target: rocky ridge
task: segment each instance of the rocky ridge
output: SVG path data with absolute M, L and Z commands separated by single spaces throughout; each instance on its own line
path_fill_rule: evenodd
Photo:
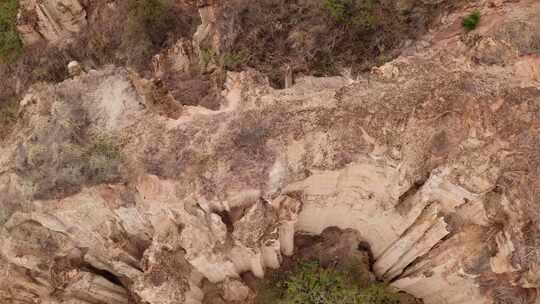
M 540 164 L 540 44 L 540 4 L 535 1 L 488 1 L 477 4 L 483 15 L 481 27 L 464 35 L 460 28 L 461 11 L 446 16 L 423 39 L 407 47 L 399 58 L 358 77 L 300 77 L 290 89 L 274 90 L 263 75 L 255 71 L 229 72 L 216 109 L 178 105 L 175 117 L 166 116 L 151 94 L 152 83 L 130 70 L 112 66 L 85 72 L 57 84 L 34 85 L 21 102 L 16 130 L 0 145 L 0 195 L 2 228 L 0 238 L 0 300 L 11 303 L 204 303 L 204 284 L 209 281 L 223 291 L 227 301 L 251 301 L 253 294 L 239 276 L 247 271 L 262 278 L 267 268 L 278 268 L 283 255 L 294 255 L 294 233 L 320 234 L 326 227 L 353 228 L 371 247 L 376 277 L 429 303 L 538 303 L 540 299 L 540 215 L 538 211 Z M 179 69 L 200 51 L 201 41 L 219 41 L 210 6 L 201 9 L 203 23 L 195 35 L 194 52 L 183 48 L 181 43 L 154 59 L 157 68 L 162 57 L 173 57 Z M 75 32 L 76 27 L 62 26 L 55 33 Z

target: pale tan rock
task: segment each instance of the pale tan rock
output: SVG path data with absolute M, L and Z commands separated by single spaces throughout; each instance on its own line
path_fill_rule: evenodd
M 86 26 L 86 13 L 81 3 L 77 0 L 48 0 L 44 1 L 28 0 L 20 1 L 20 10 L 22 14 L 35 15 L 37 19 L 37 24 L 19 24 L 18 28 L 21 33 L 21 38 L 27 46 L 36 43 L 41 38 L 52 45 L 62 46 L 68 44 L 69 40 L 81 32 Z M 30 19 L 22 17 L 23 20 Z
M 514 68 L 515 70 L 516 76 L 529 80 L 536 81 L 540 81 L 540 57 L 534 56 L 526 56 L 528 57 L 523 57 L 514 64 Z
M 78 76 L 82 72 L 82 68 L 78 62 L 76 61 L 72 61 L 68 63 L 68 73 L 72 76 Z
M 519 55 L 518 49 L 514 47 L 505 41 L 496 40 L 491 37 L 486 37 L 488 38 L 481 39 L 473 49 L 473 59 L 485 64 L 500 64 L 502 65 L 510 63 L 517 59 Z
M 246 286 L 241 282 L 237 280 L 228 280 L 223 283 L 224 299 L 228 301 L 243 301 L 247 299 L 249 295 L 250 291 L 248 287 Z
M 490 262 L 491 268 L 494 273 L 510 273 L 520 270 L 514 268 L 511 262 L 511 258 L 515 249 L 512 242 L 509 238 L 508 232 L 499 232 L 495 237 L 498 248 L 498 252 L 496 256 L 491 258 Z
M 189 72 L 195 55 L 192 49 L 192 42 L 184 39 L 179 39 L 173 46 L 167 49 L 162 53 L 154 55 L 152 59 L 152 71 L 156 78 L 160 78 L 168 72 L 181 73 Z
M 429 254 L 428 256 L 414 264 L 407 271 L 401 278 L 391 284 L 400 289 L 409 291 L 410 293 L 426 300 L 427 303 L 492 303 L 491 299 L 483 297 L 478 286 L 474 281 L 474 275 L 466 273 L 462 268 L 473 259 L 474 261 L 474 254 L 479 254 L 482 250 L 483 245 L 480 241 L 478 231 L 472 230 L 460 233 L 447 240 L 444 245 L 447 249 L 440 248 Z M 439 289 L 438 287 L 443 281 L 449 288 Z
M 93 275 L 89 273 L 79 273 L 76 277 L 72 278 L 72 281 L 66 289 L 65 293 L 67 297 L 72 297 L 75 299 L 90 303 L 98 302 L 102 302 L 114 304 L 120 304 L 129 303 L 129 298 L 125 289 L 110 282 L 100 276 Z
M 18 24 L 17 27 L 17 31 L 19 32 L 21 40 L 22 40 L 25 45 L 33 45 L 41 41 L 43 41 L 43 39 L 39 32 L 31 25 L 27 24 Z
M 376 274 L 398 289 L 408 292 L 431 304 L 494 303 L 502 285 L 507 293 L 518 295 L 527 287 L 533 302 L 539 289 L 537 243 L 538 205 L 535 195 L 540 175 L 538 153 L 540 88 L 534 73 L 535 36 L 533 32 L 537 3 L 523 2 L 507 5 L 497 18 L 488 15 L 476 32 L 505 41 L 520 52 L 503 64 L 470 60 L 475 44 L 457 43 L 450 25 L 461 17 L 451 14 L 441 27 L 445 31 L 426 38 L 425 49 L 386 64 L 368 78 L 304 77 L 285 90 L 273 90 L 265 79 L 255 71 L 228 74 L 223 93 L 224 105 L 216 111 L 190 106 L 175 120 L 147 108 L 139 75 L 112 66 L 56 84 L 36 85 L 24 100 L 15 133 L 0 145 L 0 203 L 7 209 L 0 234 L 0 270 L 9 276 L 0 276 L 0 302 L 17 296 L 24 303 L 41 302 L 57 303 L 66 293 L 57 286 L 68 286 L 70 275 L 91 268 L 109 273 L 124 285 L 112 287 L 101 279 L 80 281 L 94 283 L 92 292 L 67 301 L 74 303 L 109 296 L 120 302 L 126 293 L 148 303 L 200 303 L 204 297 L 203 280 L 227 289 L 223 282 L 234 282 L 229 299 L 245 298 L 239 275 L 247 270 L 260 277 L 280 264 L 282 255 L 294 254 L 294 233 L 320 234 L 335 226 L 351 233 L 337 248 L 351 250 L 345 245 L 367 242 L 373 253 Z M 121 160 L 115 179 L 96 180 L 91 176 L 81 176 L 77 154 L 67 154 L 73 126 L 89 133 L 106 134 L 116 139 Z M 212 13 L 207 10 L 205 24 L 198 37 L 212 37 Z M 514 38 L 517 22 L 525 33 Z M 491 53 L 491 42 L 480 50 Z
M 275 209 L 278 210 L 278 215 L 280 223 L 279 230 L 279 237 L 280 247 L 281 251 L 284 255 L 289 256 L 293 255 L 294 251 L 294 236 L 296 231 L 295 226 L 298 220 L 298 215 L 301 209 L 301 203 L 297 200 L 291 197 L 287 196 L 280 196 L 273 201 L 272 204 Z
M 220 38 L 216 23 L 217 19 L 217 8 L 209 5 L 199 8 L 199 11 L 201 22 L 193 36 L 193 45 L 199 59 L 199 64 L 205 71 L 211 71 L 217 68 L 217 58 L 221 55 L 220 44 Z
M 408 230 L 378 258 L 374 266 L 374 270 L 377 275 L 385 280 L 390 281 L 400 275 L 407 266 L 417 258 L 425 254 L 437 243 L 447 235 L 449 234 L 444 219 L 437 217 L 437 213 L 441 210 L 435 206 L 431 205 L 426 208 L 424 212 Z

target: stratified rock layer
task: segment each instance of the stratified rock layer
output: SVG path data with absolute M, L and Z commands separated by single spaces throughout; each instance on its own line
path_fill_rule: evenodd
M 21 38 L 26 45 L 31 45 L 43 40 L 54 45 L 62 45 L 69 41 L 69 39 L 78 34 L 84 29 L 87 23 L 86 16 L 86 12 L 80 1 L 76 0 L 48 0 L 44 1 L 36 0 L 21 0 L 19 4 L 21 6 L 18 24 L 18 29 L 21 34 Z
M 537 35 L 540 5 L 525 1 L 499 11 L 496 7 L 485 11 L 484 26 L 460 39 L 449 16 L 449 26 L 420 42 L 396 60 L 374 70 L 370 77 L 299 78 L 291 89 L 273 90 L 262 75 L 252 71 L 229 74 L 220 109 L 213 111 L 199 107 L 183 107 L 177 120 L 153 111 L 143 79 L 123 69 L 111 67 L 82 74 L 57 85 L 37 85 L 23 98 L 17 129 L 0 148 L 0 196 L 2 229 L 0 235 L 0 297 L 3 303 L 202 303 L 204 281 L 220 285 L 228 300 L 244 300 L 250 297 L 239 275 L 247 270 L 264 277 L 265 268 L 278 268 L 283 255 L 293 255 L 295 232 L 321 233 L 326 227 L 352 228 L 370 245 L 375 259 L 374 270 L 379 278 L 430 303 L 534 303 L 540 284 L 540 226 L 539 199 L 540 183 L 540 91 Z

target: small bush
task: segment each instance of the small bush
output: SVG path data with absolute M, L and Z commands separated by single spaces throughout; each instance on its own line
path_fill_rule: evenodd
M 127 11 L 128 12 L 125 26 L 125 30 L 122 37 L 122 45 L 127 54 L 128 64 L 133 65 L 144 65 L 146 60 L 150 57 L 155 50 L 152 41 L 157 39 L 155 37 L 153 40 L 149 29 L 156 26 L 160 21 L 160 17 L 166 10 L 165 2 L 160 0 L 151 0 L 147 1 L 135 0 L 129 0 Z
M 60 49 L 56 47 L 47 45 L 45 42 L 40 42 L 26 49 L 14 60 L 9 60 L 8 64 L 4 64 L 5 72 L 0 75 L 0 80 L 3 76 L 4 78 L 10 80 L 6 72 L 10 70 L 17 70 L 17 81 L 8 81 L 10 90 L 10 94 L 15 96 L 15 88 L 19 86 L 19 91 L 23 92 L 32 84 L 36 82 L 60 82 L 66 79 L 68 76 L 67 66 L 70 61 L 74 59 L 70 50 L 64 49 Z M 20 82 L 19 85 L 15 83 Z
M 273 87 L 282 88 L 284 84 L 282 68 L 287 65 L 291 66 L 295 74 L 305 74 L 319 76 L 339 75 L 342 66 L 351 67 L 352 73 L 367 72 L 375 65 L 374 59 L 383 54 L 379 59 L 386 58 L 391 59 L 397 54 L 396 49 L 400 47 L 402 42 L 407 39 L 414 39 L 430 21 L 434 15 L 431 10 L 420 10 L 415 8 L 413 12 L 403 12 L 397 9 L 394 1 L 366 0 L 316 0 L 306 1 L 258 0 L 247 6 L 226 8 L 219 18 L 221 23 L 226 24 L 228 16 L 238 9 L 242 13 L 236 25 L 224 30 L 223 37 L 235 37 L 230 41 L 224 41 L 223 52 L 248 54 L 241 65 L 257 69 L 268 77 Z
M 266 287 L 259 295 L 259 302 L 266 304 L 334 304 L 338 303 L 343 304 L 389 304 L 400 303 L 395 294 L 389 293 L 384 285 L 377 283 L 372 284 L 367 287 L 362 288 L 356 280 L 354 275 L 349 272 L 332 268 L 324 268 L 320 266 L 318 262 L 305 262 L 288 276 L 283 278 L 274 284 L 274 286 Z
M 49 130 L 51 133 L 48 138 L 42 137 L 42 142 L 28 142 L 24 144 L 24 154 L 19 163 L 19 168 L 24 171 L 24 177 L 35 186 L 34 197 L 38 199 L 52 199 L 75 193 L 84 185 L 90 185 L 116 181 L 120 178 L 119 173 L 119 166 L 121 162 L 121 153 L 115 138 L 109 135 L 101 134 L 91 135 L 86 138 L 79 136 L 85 133 L 77 124 L 67 120 L 59 120 L 55 126 L 50 126 Z
M 0 104 L 0 122 L 7 122 L 16 120 L 18 109 L 19 104 L 17 100 L 18 99 L 12 98 L 6 101 L 5 104 Z
M 19 105 L 18 98 L 10 96 L 6 96 L 4 100 L 2 100 L 2 96 L 0 96 L 0 140 L 6 137 L 11 131 L 16 122 Z
M 136 34 L 145 35 L 153 43 L 159 44 L 163 42 L 164 38 L 163 33 L 157 32 L 157 29 L 163 28 L 167 26 L 167 10 L 171 9 L 173 3 L 169 0 L 130 0 L 128 3 L 127 31 Z
M 125 25 L 121 40 L 122 48 L 127 55 L 127 60 L 128 64 L 136 67 L 141 67 L 148 63 L 152 55 L 157 52 L 166 45 L 168 40 L 173 41 L 180 36 L 187 36 L 191 34 L 191 29 L 193 28 L 192 19 L 182 5 L 174 0 L 127 0 L 127 13 Z M 104 41 L 93 41 L 98 44 L 107 42 L 105 39 L 101 39 Z
M 108 135 L 99 134 L 101 135 L 95 135 L 88 150 L 89 154 L 102 156 L 109 159 L 117 159 L 119 156 L 119 152 L 118 147 L 115 143 L 114 138 Z
M 301 266 L 300 270 L 293 274 L 286 282 L 286 290 L 285 303 L 298 304 L 319 303 L 323 304 L 340 303 L 357 303 L 356 299 L 359 295 L 359 291 L 355 284 L 346 273 L 330 269 L 322 269 L 315 261 Z
M 240 52 L 236 53 L 225 53 L 222 60 L 224 69 L 228 70 L 232 70 L 237 68 L 246 61 L 246 57 L 243 52 Z
M 16 27 L 16 19 L 18 7 L 18 0 L 2 0 L 0 3 L 0 57 L 10 57 L 14 55 L 18 55 L 22 49 L 22 43 L 19 37 Z
M 462 26 L 468 30 L 472 30 L 476 28 L 481 18 L 481 15 L 479 11 L 475 11 L 473 12 L 463 19 L 462 24 Z
M 378 21 L 377 17 L 375 14 L 375 4 L 373 0 L 324 0 L 324 6 L 333 18 L 340 23 L 344 23 L 354 26 L 352 27 L 370 29 L 377 25 Z
M 84 153 L 82 158 L 85 162 L 85 166 L 82 171 L 89 175 L 89 180 L 97 183 L 108 180 L 109 178 L 117 175 L 118 166 L 120 161 L 121 154 L 115 138 L 109 135 L 99 134 L 92 137 L 88 147 L 83 147 L 82 153 Z
M 211 48 L 202 48 L 201 50 L 201 54 L 200 54 L 202 62 L 204 66 L 208 66 L 215 58 L 216 54 L 214 50 Z
M 352 14 L 353 4 L 353 0 L 324 0 L 324 6 L 334 18 L 338 21 L 342 22 L 346 21 L 350 18 Z

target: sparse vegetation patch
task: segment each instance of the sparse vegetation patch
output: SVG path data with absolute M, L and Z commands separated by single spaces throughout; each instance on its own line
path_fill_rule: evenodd
M 16 21 L 18 6 L 18 0 L 2 0 L 0 3 L 0 57 L 7 58 L 14 56 L 20 53 L 22 49 L 22 43 L 19 37 L 16 27 Z
M 82 186 L 114 181 L 119 178 L 119 166 L 121 162 L 121 154 L 116 138 L 110 134 L 88 132 L 85 120 L 78 120 L 73 117 L 56 119 L 55 123 L 47 126 L 48 132 L 40 131 L 39 140 L 26 142 L 21 148 L 21 158 L 18 162 L 18 167 L 22 175 L 36 187 L 35 198 L 46 199 L 60 197 L 74 193 Z
M 11 121 L 16 119 L 16 117 L 18 110 L 18 103 L 16 99 L 13 98 L 4 103 L 0 104 L 0 121 L 7 122 Z
M 223 37 L 234 37 L 234 41 L 226 41 L 223 53 L 250 55 L 237 65 L 243 68 L 248 67 L 254 68 L 266 74 L 274 87 L 284 87 L 282 67 L 290 66 L 295 73 L 308 74 L 318 76 L 326 76 L 339 74 L 340 67 L 353 67 L 353 73 L 367 71 L 378 63 L 377 58 L 391 59 L 397 55 L 402 42 L 408 39 L 412 39 L 425 28 L 434 13 L 430 7 L 413 8 L 412 12 L 405 12 L 396 8 L 395 1 L 357 0 L 330 0 L 304 1 L 260 0 L 243 7 L 228 7 L 224 9 L 223 17 L 238 13 L 238 20 L 230 28 L 231 33 L 222 33 Z M 229 21 L 222 19 L 223 24 Z
M 240 65 L 246 61 L 246 56 L 243 51 L 238 53 L 225 53 L 222 60 L 223 64 L 223 68 L 227 70 L 233 70 L 240 66 Z
M 462 24 L 465 29 L 470 30 L 474 30 L 477 26 L 480 21 L 481 17 L 481 15 L 479 11 L 475 11 L 473 12 L 463 19 Z
M 135 66 L 143 66 L 149 58 L 166 44 L 168 39 L 173 37 L 175 33 L 186 34 L 190 32 L 191 26 L 191 18 L 187 16 L 180 5 L 175 0 L 128 0 L 127 5 L 127 16 L 122 41 L 123 48 L 126 52 L 128 64 Z M 170 42 L 175 41 L 172 38 Z
M 342 22 L 348 20 L 351 16 L 352 7 L 354 2 L 353 0 L 324 0 L 324 5 L 331 15 L 337 20 Z
M 362 287 L 356 280 L 353 274 L 344 270 L 340 270 L 332 268 L 323 268 L 318 262 L 312 261 L 308 261 L 301 264 L 289 274 L 265 286 L 259 291 L 259 303 L 264 304 L 334 304 L 338 303 L 343 304 L 399 304 L 400 302 L 397 296 L 387 290 L 385 285 L 380 283 L 373 283 L 368 286 Z

